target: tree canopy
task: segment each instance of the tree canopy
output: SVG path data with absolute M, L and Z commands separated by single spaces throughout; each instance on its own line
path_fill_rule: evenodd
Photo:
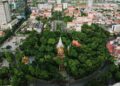
M 20 48 L 26 56 L 34 56 L 35 58 L 34 64 L 33 62 L 32 65 L 28 66 L 27 70 L 31 72 L 29 74 L 36 77 L 37 78 L 49 80 L 54 79 L 62 78 L 62 77 L 59 73 L 59 59 L 57 59 L 57 54 L 56 45 L 58 42 L 60 36 L 61 36 L 63 43 L 65 47 L 65 58 L 64 63 L 68 74 L 76 79 L 81 78 L 92 73 L 93 72 L 99 67 L 100 67 L 103 62 L 108 58 L 110 58 L 110 56 L 106 48 L 106 44 L 107 40 L 109 37 L 109 33 L 108 33 L 102 29 L 102 28 L 95 24 L 93 24 L 90 26 L 85 24 L 85 25 L 82 26 L 82 32 L 71 31 L 69 32 L 56 32 L 58 31 L 53 32 L 49 31 L 45 31 L 41 34 L 36 33 L 38 32 L 33 32 L 20 47 Z M 78 40 L 78 41 L 81 45 L 82 46 L 78 47 L 71 45 L 71 44 L 73 40 Z M 68 46 L 70 46 L 68 52 Z

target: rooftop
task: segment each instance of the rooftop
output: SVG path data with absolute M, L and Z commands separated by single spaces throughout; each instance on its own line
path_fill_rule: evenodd
M 63 45 L 61 37 L 60 36 L 59 41 L 57 45 L 57 48 L 64 47 L 64 45 Z

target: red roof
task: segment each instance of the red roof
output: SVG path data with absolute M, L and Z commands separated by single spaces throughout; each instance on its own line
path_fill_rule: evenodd
M 117 55 L 120 54 L 120 49 L 118 49 L 112 44 L 109 43 L 111 42 L 107 43 L 107 47 L 109 52 L 112 54 L 112 53 Z
M 0 36 L 6 35 L 5 34 L 5 32 L 4 31 L 0 31 Z
M 120 50 L 115 50 L 116 55 L 117 54 L 120 54 Z
M 77 40 L 73 40 L 72 43 L 73 46 L 80 47 L 81 45 Z
M 114 48 L 116 48 L 111 44 L 109 43 L 111 42 L 107 43 L 107 47 L 109 52 L 112 53 L 114 52 Z

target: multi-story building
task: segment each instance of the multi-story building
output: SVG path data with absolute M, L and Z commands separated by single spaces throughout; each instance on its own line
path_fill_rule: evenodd
M 9 5 L 7 0 L 3 0 L 1 1 L 0 2 L 0 25 L 6 24 L 10 22 L 11 21 L 11 17 Z
M 93 0 L 95 4 L 96 3 L 102 3 L 109 2 L 113 2 L 120 1 L 120 0 Z
M 120 1 L 120 0 L 74 0 L 71 1 L 69 0 L 69 2 L 76 3 L 86 3 L 87 5 L 88 2 L 92 2 L 93 1 L 93 3 L 102 3 L 115 1 Z
M 53 4 L 57 1 L 55 0 L 48 0 L 48 3 L 53 3 Z
M 9 0 L 10 7 L 12 15 L 13 16 L 25 16 L 25 12 L 27 7 L 27 0 Z
M 56 0 L 57 4 L 61 4 L 61 0 Z
M 27 0 L 28 5 L 33 6 L 37 6 L 37 4 L 42 3 L 44 3 L 48 1 L 46 0 Z
M 38 4 L 38 6 L 39 10 L 52 9 L 52 4 L 49 4 L 45 3 L 47 4 Z

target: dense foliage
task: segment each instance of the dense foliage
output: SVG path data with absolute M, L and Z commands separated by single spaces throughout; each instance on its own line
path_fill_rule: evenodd
M 4 67 L 1 69 L 0 70 L 0 85 L 3 86 L 1 85 L 6 85 L 10 84 L 10 80 L 9 82 L 10 76 L 10 72 L 8 68 Z
M 0 38 L 0 44 L 2 44 L 6 39 L 12 35 L 12 31 L 10 30 L 6 30 L 5 33 L 6 33 L 5 36 L 1 37 Z
M 55 20 L 59 21 L 63 21 L 64 23 L 71 22 L 73 22 L 71 21 L 75 18 L 74 17 L 66 16 L 61 12 L 55 11 L 56 12 L 52 12 L 52 17 L 48 18 L 44 18 L 39 16 L 40 17 L 35 18 L 37 19 L 35 20 L 42 21 L 43 25 L 44 24 L 50 21 L 50 22 Z
M 27 81 L 36 80 L 34 79 L 53 80 L 60 80 L 65 78 L 60 74 L 59 69 L 59 64 L 61 64 L 61 60 L 58 58 L 57 53 L 56 46 L 59 40 L 59 37 L 61 37 L 64 45 L 65 53 L 65 57 L 64 61 L 65 69 L 68 75 L 75 79 L 79 79 L 85 77 L 89 75 L 101 67 L 101 66 L 106 60 L 111 59 L 111 57 L 108 52 L 106 48 L 106 43 L 109 37 L 109 33 L 103 30 L 102 28 L 95 24 L 93 24 L 90 26 L 86 24 L 82 26 L 82 30 L 81 32 L 71 31 L 65 32 L 57 31 L 53 32 L 46 30 L 41 34 L 37 33 L 38 32 L 33 31 L 20 47 L 20 50 L 16 51 L 15 54 L 8 52 L 3 53 L 0 57 L 4 57 L 8 62 L 9 60 L 10 65 L 9 69 L 7 68 L 3 68 L 0 70 L 0 74 L 2 74 L 0 80 L 0 84 L 10 84 L 10 82 L 12 86 L 20 86 L 25 85 L 27 86 Z M 116 70 L 120 70 L 114 66 L 110 66 L 110 73 L 106 72 L 101 75 L 100 75 L 92 81 L 88 82 L 89 85 L 85 84 L 88 86 L 94 86 L 98 83 L 100 83 L 107 84 L 105 82 L 109 81 L 113 76 L 116 81 L 119 81 L 120 77 L 119 76 L 119 71 L 116 72 Z M 32 57 L 36 59 L 31 63 L 26 65 L 22 63 L 22 58 L 25 56 Z M 80 44 L 81 46 L 79 47 L 73 46 L 72 43 L 73 40 L 77 40 Z M 105 77 L 104 82 L 102 78 Z
M 49 80 L 52 79 L 61 79 L 62 77 L 59 73 L 58 67 L 59 68 L 60 61 L 57 56 L 56 45 L 58 41 L 60 36 L 61 36 L 65 47 L 65 57 L 64 64 L 66 68 L 66 70 L 68 74 L 76 79 L 81 78 L 90 74 L 100 67 L 103 62 L 108 58 L 110 58 L 110 56 L 106 48 L 106 43 L 109 36 L 109 34 L 100 27 L 99 26 L 94 24 L 90 26 L 89 26 L 85 24 L 82 28 L 82 32 L 78 32 L 72 31 L 65 33 L 67 32 L 53 32 L 45 31 L 41 34 L 39 34 L 35 32 L 31 33 L 31 34 L 24 42 L 20 47 L 20 48 L 23 52 L 23 54 L 27 56 L 31 56 L 35 57 L 35 61 L 31 64 L 33 65 L 27 65 L 27 67 L 26 68 L 30 75 L 37 78 Z M 81 46 L 82 47 L 76 47 L 71 45 L 72 40 L 77 40 L 80 42 Z M 67 49 L 70 44 L 71 46 L 69 50 L 69 52 Z M 24 65 L 20 67 L 26 72 L 23 68 Z
M 52 13 L 52 18 L 50 19 L 55 20 L 61 20 L 65 22 L 71 22 L 72 21 L 74 17 L 66 16 L 61 12 L 56 11 Z
M 95 78 L 91 80 L 84 86 L 108 86 L 108 85 L 116 83 L 120 81 L 120 67 L 115 66 L 117 65 L 111 64 L 109 65 L 108 65 L 107 69 L 102 73 L 98 76 L 97 77 L 93 77 Z

